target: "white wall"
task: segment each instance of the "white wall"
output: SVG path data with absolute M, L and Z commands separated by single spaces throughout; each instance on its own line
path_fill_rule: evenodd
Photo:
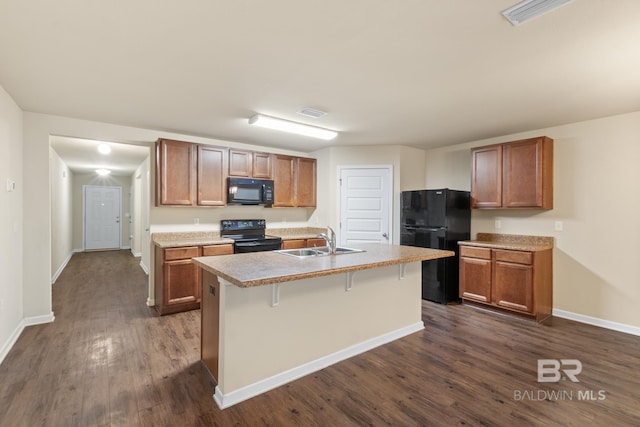
M 640 116 L 639 112 L 532 131 L 427 151 L 426 184 L 431 188 L 446 186 L 470 189 L 470 147 L 544 135 L 554 138 L 554 209 L 549 211 L 474 211 L 472 215 L 472 234 L 479 232 L 493 232 L 553 236 L 557 240 L 554 252 L 554 309 L 639 328 L 640 324 L 640 261 Z M 560 232 L 554 229 L 556 220 L 563 223 L 564 231 Z M 501 219 L 502 229 L 494 229 L 495 219 Z
M 0 86 L 0 154 L 0 221 L 0 362 L 3 360 L 11 346 L 18 336 L 23 318 L 23 277 L 22 268 L 23 256 L 22 252 L 23 248 L 22 234 L 23 226 L 23 210 L 22 206 L 24 193 L 22 144 L 23 140 L 23 113 L 4 89 Z M 15 181 L 15 191 L 7 192 L 5 185 L 7 180 Z M 44 262 L 44 268 L 49 269 L 49 259 Z
M 374 146 L 329 147 L 313 153 L 313 157 L 317 157 L 319 170 L 318 181 L 319 207 L 314 218 L 310 221 L 313 226 L 320 226 L 331 225 L 338 231 L 339 213 L 339 193 L 338 170 L 339 166 L 389 165 L 393 166 L 394 218 L 392 218 L 393 228 L 393 243 L 399 243 L 399 218 L 396 214 L 399 210 L 400 192 L 406 190 L 424 188 L 425 151 L 411 147 L 391 146 Z M 328 221 L 325 225 L 324 221 Z
M 51 217 L 51 282 L 55 281 L 72 255 L 73 250 L 72 237 L 72 225 L 73 221 L 72 212 L 72 208 L 73 196 L 72 192 L 73 184 L 73 175 L 67 166 L 54 150 L 50 148 L 50 157 Z

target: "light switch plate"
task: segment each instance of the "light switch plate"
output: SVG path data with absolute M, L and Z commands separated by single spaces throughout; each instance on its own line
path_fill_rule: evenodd
M 7 192 L 11 192 L 15 191 L 15 181 L 11 180 L 12 179 L 7 179 L 6 184 L 6 190 Z

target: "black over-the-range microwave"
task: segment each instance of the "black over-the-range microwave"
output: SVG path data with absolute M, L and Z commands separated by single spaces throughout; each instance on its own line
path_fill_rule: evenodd
M 264 205 L 269 206 L 273 204 L 274 200 L 274 181 L 270 180 L 228 177 L 228 187 L 227 204 L 256 205 Z

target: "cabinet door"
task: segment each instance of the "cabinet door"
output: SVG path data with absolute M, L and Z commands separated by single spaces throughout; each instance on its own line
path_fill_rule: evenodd
M 230 149 L 229 152 L 229 176 L 246 177 L 251 177 L 252 173 L 252 153 L 248 151 Z
M 519 264 L 500 261 L 495 261 L 495 274 L 493 290 L 493 303 L 499 306 L 529 313 L 533 313 L 533 267 L 530 265 Z
M 295 170 L 296 158 L 291 156 L 279 155 L 274 155 L 274 207 L 291 207 L 295 206 L 295 179 L 294 174 Z
M 502 205 L 502 175 L 503 159 L 502 144 L 483 147 L 472 149 L 472 172 L 471 195 L 471 206 L 474 208 L 500 208 Z
M 163 305 L 171 310 L 171 306 L 193 303 L 197 306 L 200 300 L 199 272 L 199 268 L 191 262 L 191 259 L 166 261 L 164 265 L 164 286 Z
M 161 139 L 156 144 L 156 205 L 175 205 L 190 206 L 194 204 L 195 182 L 195 177 L 194 168 L 196 160 L 193 148 L 193 144 L 187 142 Z
M 272 158 L 273 156 L 269 153 L 253 152 L 253 177 L 260 179 L 272 179 L 273 175 Z
M 541 147 L 538 139 L 504 144 L 503 203 L 504 207 L 538 207 L 542 205 Z
M 503 207 L 510 208 L 552 208 L 552 169 L 550 153 L 553 153 L 549 145 L 553 143 L 549 138 L 543 137 L 513 142 L 504 144 L 503 153 L 504 157 L 503 184 Z
M 460 297 L 487 303 L 491 301 L 491 292 L 492 270 L 491 260 L 487 259 L 460 257 L 459 274 Z
M 316 159 L 304 158 L 297 158 L 297 165 L 296 190 L 296 206 L 301 207 L 316 207 Z
M 224 206 L 226 203 L 225 181 L 226 177 L 226 162 L 227 150 L 226 148 L 197 144 L 197 151 L 198 164 L 197 173 L 197 187 L 198 197 L 197 204 L 200 206 Z

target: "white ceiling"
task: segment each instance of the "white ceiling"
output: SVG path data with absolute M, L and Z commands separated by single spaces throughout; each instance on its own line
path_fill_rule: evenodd
M 269 0 L 160 2 L 156 0 L 66 1 L 0 0 L 0 83 L 23 110 L 188 134 L 308 152 L 329 145 L 401 144 L 427 148 L 452 144 L 640 110 L 640 0 L 575 0 L 553 12 L 514 28 L 499 12 L 515 4 L 516 0 L 346 0 Z M 257 112 L 339 130 L 341 135 L 329 143 L 248 126 L 247 119 Z M 328 116 L 316 120 L 296 114 L 304 106 L 328 111 Z

